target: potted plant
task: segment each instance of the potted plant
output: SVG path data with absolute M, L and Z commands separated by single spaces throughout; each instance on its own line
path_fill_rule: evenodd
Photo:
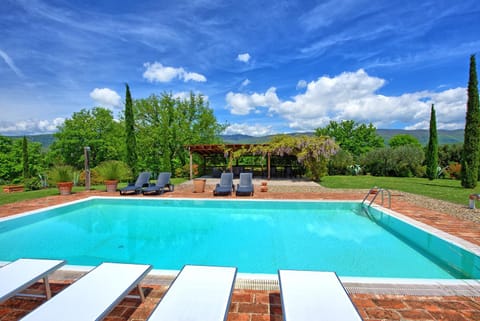
M 113 160 L 109 160 L 103 162 L 99 165 L 95 169 L 100 176 L 105 182 L 107 192 L 116 192 L 119 181 L 124 178 L 130 176 L 130 170 L 126 164 L 120 161 Z
M 73 185 L 73 174 L 74 170 L 73 167 L 66 165 L 61 165 L 54 167 L 50 174 L 50 178 L 55 182 L 58 188 L 61 195 L 67 195 L 71 194 Z

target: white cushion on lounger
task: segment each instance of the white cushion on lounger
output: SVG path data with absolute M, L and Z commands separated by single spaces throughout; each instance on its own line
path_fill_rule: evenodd
M 42 278 L 46 278 L 50 273 L 64 265 L 66 261 L 59 260 L 29 259 L 19 259 L 0 268 L 0 302 L 1 302 L 20 292 Z
M 26 321 L 31 321 L 35 320 L 40 321 L 84 321 L 101 320 L 141 281 L 152 268 L 150 265 L 125 264 L 113 263 L 103 263 L 69 286 L 51 299 L 40 306 L 21 320 Z
M 158 321 L 162 320 L 167 321 L 221 321 L 227 319 L 231 296 L 236 274 L 236 268 L 230 267 L 194 266 L 190 265 L 186 265 L 179 274 L 162 299 L 148 320 L 151 321 Z
M 310 321 L 314 320 L 339 321 L 361 321 L 362 319 L 350 299 L 338 278 L 334 272 L 300 271 L 284 270 L 280 270 L 279 273 L 283 312 L 285 321 Z

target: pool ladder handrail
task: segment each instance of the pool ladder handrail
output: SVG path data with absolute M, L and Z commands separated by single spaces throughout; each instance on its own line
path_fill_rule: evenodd
M 387 189 L 385 189 L 377 187 L 372 187 L 368 192 L 362 201 L 362 204 L 366 204 L 365 203 L 370 195 L 372 194 L 374 195 L 372 199 L 370 201 L 367 207 L 371 207 L 378 195 L 381 194 L 381 205 L 384 206 L 384 194 L 386 191 L 388 198 L 388 208 L 391 208 L 391 192 Z

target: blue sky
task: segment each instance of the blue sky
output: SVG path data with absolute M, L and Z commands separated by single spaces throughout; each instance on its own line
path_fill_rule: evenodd
M 3 0 L 0 9 L 0 135 L 15 135 L 49 133 L 79 109 L 101 106 L 111 109 L 118 116 L 124 105 L 125 82 L 130 85 L 133 99 L 168 92 L 181 97 L 190 91 L 205 95 L 218 120 L 229 125 L 226 134 L 264 135 L 276 133 L 310 131 L 326 125 L 329 121 L 354 120 L 361 123 L 372 123 L 378 128 L 426 129 L 428 125 L 431 104 L 435 103 L 438 129 L 464 128 L 469 56 L 480 51 L 480 7 L 477 0 L 398 1 L 394 0 L 271 1 L 155 0 L 132 1 L 118 0 Z

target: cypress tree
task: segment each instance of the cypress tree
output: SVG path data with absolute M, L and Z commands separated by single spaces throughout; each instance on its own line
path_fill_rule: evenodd
M 464 145 L 462 157 L 461 180 L 462 186 L 466 188 L 472 188 L 476 187 L 478 178 L 479 157 L 480 147 L 480 113 L 478 87 L 478 83 L 476 71 L 475 55 L 471 55 L 470 60 L 470 67 L 468 87 L 468 96 L 466 118 L 464 137 Z
M 433 180 L 433 179 L 437 178 L 438 162 L 438 140 L 436 124 L 436 115 L 433 103 L 431 107 L 431 112 L 429 134 L 429 139 L 427 148 L 426 161 L 426 173 L 429 180 Z
M 23 170 L 23 178 L 25 179 L 30 177 L 29 166 L 28 144 L 28 142 L 26 136 L 23 137 L 22 146 L 22 150 Z
M 126 84 L 125 107 L 125 123 L 126 145 L 126 149 L 127 153 L 126 158 L 126 162 L 132 170 L 133 177 L 137 177 L 137 160 L 136 143 L 135 130 L 133 109 L 133 105 L 130 90 L 128 84 Z

